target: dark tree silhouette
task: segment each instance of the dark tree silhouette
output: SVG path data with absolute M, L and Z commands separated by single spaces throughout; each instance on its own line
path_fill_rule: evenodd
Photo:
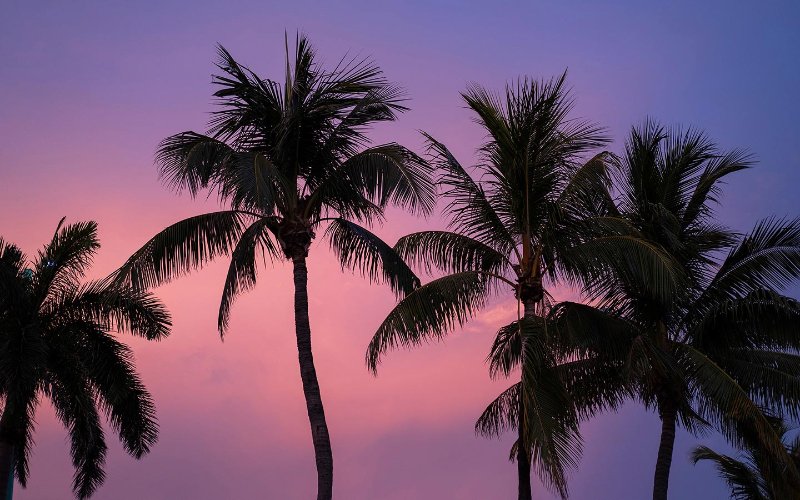
M 767 408 L 781 416 L 796 416 L 800 410 L 800 386 L 797 382 L 800 340 L 796 334 L 800 319 L 800 303 L 779 292 L 800 277 L 800 220 L 769 219 L 758 223 L 748 235 L 738 235 L 714 220 L 713 210 L 723 178 L 750 165 L 748 155 L 742 151 L 721 152 L 705 135 L 697 131 L 667 130 L 650 120 L 632 131 L 624 155 L 616 161 L 620 211 L 607 219 L 606 226 L 630 225 L 669 256 L 682 271 L 681 286 L 660 297 L 620 273 L 599 274 L 587 285 L 587 293 L 596 307 L 562 302 L 555 311 L 563 336 L 570 336 L 595 358 L 596 365 L 610 375 L 599 381 L 589 404 L 631 396 L 657 412 L 663 424 L 654 477 L 653 500 L 666 500 L 676 429 L 679 424 L 691 432 L 712 424 L 734 443 L 742 443 L 741 426 L 750 428 L 774 462 L 783 465 L 786 481 L 797 481 L 797 472 L 763 410 Z
M 258 256 L 292 262 L 294 273 L 296 334 L 301 376 L 313 441 L 318 475 L 318 500 L 332 498 L 333 460 L 329 434 L 312 354 L 308 304 L 306 256 L 321 228 L 344 267 L 355 269 L 372 279 L 386 281 L 398 295 L 412 290 L 419 281 L 394 250 L 362 225 L 383 220 L 385 206 L 393 204 L 418 213 L 430 213 L 436 201 L 428 163 L 395 142 L 371 147 L 365 132 L 374 123 L 394 120 L 402 110 L 402 92 L 383 77 L 380 69 L 368 60 L 344 59 L 328 72 L 315 63 L 315 53 L 306 38 L 298 35 L 293 61 L 287 48 L 285 80 L 281 83 L 261 77 L 238 63 L 223 47 L 219 48 L 221 74 L 213 77 L 219 108 L 213 112 L 208 135 L 189 131 L 166 138 L 156 154 L 162 176 L 171 187 L 194 196 L 204 189 L 216 194 L 230 209 L 185 219 L 161 231 L 140 249 L 119 269 L 118 278 L 139 288 L 155 286 L 197 268 L 217 256 L 229 253 L 231 261 L 220 304 L 218 327 L 222 336 L 227 330 L 232 303 L 236 295 L 255 286 Z
M 63 225 L 63 218 L 51 240 L 30 263 L 19 248 L 0 239 L 0 395 L 3 403 L 0 434 L 0 499 L 11 499 L 13 473 L 24 488 L 28 480 L 28 460 L 33 442 L 34 415 L 43 398 L 49 399 L 69 434 L 74 472 L 73 491 L 78 499 L 88 498 L 104 480 L 106 446 L 100 414 L 104 412 L 127 452 L 138 459 L 148 452 L 157 439 L 158 430 L 153 402 L 135 370 L 132 352 L 111 333 L 124 330 L 153 341 L 168 336 L 171 324 L 169 315 L 158 301 L 148 293 L 113 285 L 107 280 L 80 284 L 99 245 L 94 221 Z
M 508 293 L 518 300 L 519 319 L 498 331 L 491 357 L 493 374 L 508 373 L 521 366 L 522 378 L 493 402 L 477 422 L 476 430 L 486 436 L 513 429 L 519 436 L 511 454 L 519 466 L 519 499 L 531 499 L 530 469 L 533 461 L 542 480 L 565 497 L 567 493 L 566 468 L 574 466 L 581 448 L 577 416 L 559 372 L 563 350 L 557 349 L 547 329 L 548 285 L 558 282 L 577 283 L 596 272 L 598 263 L 621 262 L 633 265 L 644 260 L 647 269 L 662 273 L 647 278 L 667 288 L 671 275 L 661 267 L 663 257 L 631 234 L 621 233 L 587 240 L 588 230 L 611 204 L 607 189 L 606 152 L 585 161 L 584 156 L 608 143 L 602 129 L 590 123 L 569 118 L 572 102 L 563 76 L 549 81 L 521 80 L 507 87 L 502 97 L 474 85 L 461 95 L 489 136 L 479 149 L 480 160 L 472 176 L 441 143 L 428 136 L 430 150 L 441 172 L 438 182 L 448 203 L 445 210 L 450 230 L 417 232 L 401 238 L 394 247 L 408 262 L 447 274 L 416 289 L 399 302 L 375 333 L 367 352 L 367 365 L 374 371 L 385 351 L 439 339 L 474 315 L 494 293 Z

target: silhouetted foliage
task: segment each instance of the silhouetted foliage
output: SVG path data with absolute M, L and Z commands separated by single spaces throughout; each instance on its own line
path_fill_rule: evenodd
M 81 283 L 99 246 L 96 223 L 86 222 L 64 225 L 62 219 L 51 241 L 29 262 L 17 247 L 0 239 L 0 396 L 4 405 L 0 422 L 0 484 L 6 498 L 10 497 L 12 483 L 5 478 L 13 471 L 23 487 L 29 479 L 28 462 L 33 444 L 34 415 L 43 398 L 50 399 L 57 417 L 69 432 L 72 461 L 75 471 L 73 490 L 77 498 L 88 498 L 103 481 L 106 446 L 101 417 L 103 412 L 128 453 L 137 458 L 147 453 L 157 440 L 158 430 L 153 401 L 136 373 L 132 351 L 114 337 L 113 331 L 127 331 L 150 340 L 160 340 L 169 334 L 171 323 L 168 313 L 151 294 L 104 280 Z

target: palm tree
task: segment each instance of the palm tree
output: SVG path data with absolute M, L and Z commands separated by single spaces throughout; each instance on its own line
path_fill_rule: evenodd
M 781 467 L 775 467 L 770 454 L 763 451 L 757 438 L 752 437 L 745 439 L 744 456 L 742 460 L 716 452 L 705 446 L 696 447 L 692 453 L 691 459 L 696 465 L 699 461 L 706 460 L 713 462 L 719 473 L 726 481 L 731 488 L 731 498 L 737 500 L 780 500 L 800 498 L 800 485 L 786 480 L 785 474 Z M 781 419 L 775 419 L 773 423 L 776 433 L 782 437 L 782 441 L 796 469 L 800 470 L 800 436 L 790 439 L 791 431 Z
M 169 316 L 161 304 L 150 294 L 123 287 L 112 286 L 108 280 L 80 284 L 98 247 L 96 222 L 82 222 L 63 226 L 63 218 L 52 239 L 30 263 L 17 247 L 0 239 L 0 395 L 3 405 L 0 423 L 0 499 L 11 500 L 14 474 L 21 485 L 26 486 L 28 478 L 28 460 L 33 443 L 34 415 L 43 398 L 49 399 L 70 437 L 72 461 L 75 468 L 73 491 L 78 499 L 88 498 L 103 482 L 106 447 L 100 412 L 105 413 L 112 428 L 117 432 L 126 451 L 137 459 L 146 454 L 157 439 L 158 430 L 153 402 L 136 372 L 131 351 L 111 334 L 112 330 L 123 330 L 151 340 L 159 340 L 168 335 L 171 324 Z
M 608 143 L 601 129 L 591 123 L 568 118 L 573 102 L 565 83 L 565 74 L 550 81 L 521 80 L 507 87 L 502 97 L 475 85 L 461 95 L 489 136 L 479 150 L 481 160 L 470 175 L 443 144 L 428 135 L 429 150 L 441 173 L 438 182 L 449 202 L 444 211 L 450 223 L 447 231 L 422 231 L 402 237 L 394 247 L 407 262 L 446 274 L 407 294 L 388 315 L 378 329 L 368 347 L 366 361 L 374 373 L 383 353 L 398 346 L 406 347 L 441 338 L 480 310 L 494 293 L 507 292 L 516 298 L 520 312 L 516 321 L 501 329 L 497 336 L 509 357 L 492 371 L 508 373 L 519 364 L 528 376 L 498 397 L 478 423 L 478 432 L 494 435 L 508 429 L 516 429 L 519 438 L 512 451 L 519 468 L 519 499 L 531 499 L 530 470 L 533 459 L 543 480 L 566 496 L 565 466 L 573 465 L 580 448 L 577 421 L 556 368 L 559 359 L 551 344 L 544 319 L 548 294 L 546 288 L 559 281 L 575 282 L 605 256 L 627 254 L 627 262 L 652 258 L 630 235 L 615 235 L 593 241 L 591 253 L 583 237 L 590 217 L 601 214 L 610 200 L 606 191 L 605 152 L 583 163 L 584 155 Z
M 372 279 L 387 281 L 397 294 L 408 292 L 419 283 L 415 275 L 389 246 L 362 225 L 382 220 L 386 205 L 394 204 L 418 213 L 430 213 L 436 201 L 428 164 L 403 146 L 393 143 L 368 147 L 367 128 L 374 123 L 394 120 L 403 107 L 401 90 L 389 84 L 377 66 L 367 60 L 344 59 L 330 72 L 315 63 L 315 53 L 306 38 L 298 35 L 293 62 L 286 46 L 286 72 L 284 84 L 260 77 L 234 60 L 230 53 L 220 46 L 218 67 L 223 73 L 213 77 L 219 107 L 213 114 L 207 135 L 189 131 L 166 138 L 156 154 L 162 176 L 176 191 L 187 190 L 194 198 L 202 189 L 216 194 L 230 209 L 189 218 L 164 229 L 145 244 L 118 270 L 118 277 L 140 288 L 150 288 L 197 268 L 220 254 L 230 254 L 231 262 L 223 290 L 218 321 L 220 335 L 226 334 L 233 298 L 255 285 L 258 256 L 292 262 L 294 273 L 294 308 L 300 371 L 316 457 L 319 500 L 332 498 L 333 463 L 329 434 L 312 354 L 308 304 L 306 257 L 320 227 L 343 266 L 357 270 Z
M 604 383 L 604 396 L 612 400 L 632 394 L 647 407 L 656 410 L 663 424 L 654 477 L 653 500 L 666 500 L 676 427 L 679 423 L 690 431 L 713 424 L 734 442 L 740 442 L 742 424 L 754 430 L 765 450 L 786 467 L 787 481 L 798 478 L 762 408 L 793 417 L 800 409 L 800 386 L 795 378 L 800 372 L 800 339 L 795 335 L 800 319 L 800 304 L 779 292 L 800 276 L 800 220 L 763 220 L 748 234 L 740 237 L 714 220 L 713 209 L 722 179 L 751 165 L 744 151 L 722 152 L 700 131 L 666 130 L 650 120 L 632 131 L 624 155 L 615 161 L 618 168 L 619 214 L 608 218 L 609 225 L 629 224 L 674 259 L 683 271 L 683 286 L 660 298 L 618 273 L 597 274 L 587 287 L 587 293 L 597 307 L 571 303 L 559 304 L 555 313 L 565 336 L 570 335 L 608 371 L 618 370 L 613 384 Z

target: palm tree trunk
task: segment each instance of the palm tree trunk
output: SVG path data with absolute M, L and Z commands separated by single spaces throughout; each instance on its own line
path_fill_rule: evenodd
M 311 344 L 311 335 L 308 311 L 307 270 L 305 257 L 294 257 L 293 264 L 295 294 L 294 305 L 297 343 L 301 376 L 308 415 L 310 421 L 318 478 L 318 500 L 330 500 L 332 496 L 333 468 L 332 450 L 318 382 L 314 365 Z
M 1 419 L 0 417 L 0 500 L 12 500 L 14 482 L 14 447 L 11 439 L 8 418 L 8 412 L 4 411 Z
M 676 431 L 677 412 L 674 404 L 666 398 L 659 406 L 659 412 L 662 423 L 661 437 L 655 471 L 654 479 L 653 500 L 667 500 L 668 484 Z
M 531 472 L 531 464 L 528 447 L 523 445 L 527 440 L 525 433 L 525 412 L 523 392 L 524 388 L 521 384 L 520 388 L 519 407 L 518 438 L 517 458 L 518 472 L 518 500 L 532 500 Z M 524 317 L 531 317 L 535 315 L 535 302 L 528 300 L 524 300 Z
M 522 445 L 526 440 L 524 434 L 524 429 L 523 418 L 524 412 L 522 395 L 520 393 L 519 410 L 518 439 L 517 454 L 518 476 L 518 500 L 532 500 L 532 495 L 531 482 L 530 478 L 531 474 L 531 465 L 529 456 L 527 452 L 527 447 Z

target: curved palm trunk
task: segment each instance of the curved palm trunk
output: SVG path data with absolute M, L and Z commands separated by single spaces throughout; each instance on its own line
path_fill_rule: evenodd
M 12 500 L 14 482 L 14 447 L 11 440 L 7 413 L 5 411 L 0 419 L 0 500 Z
M 519 402 L 518 444 L 517 451 L 518 479 L 518 500 L 532 500 L 531 472 L 531 462 L 527 447 L 521 444 L 527 441 L 525 434 L 525 411 L 523 393 L 525 387 L 521 386 Z M 524 317 L 531 317 L 535 315 L 535 302 L 530 300 L 524 300 Z
M 325 418 L 324 410 L 312 355 L 310 326 L 308 312 L 307 269 L 305 257 L 294 257 L 293 266 L 295 293 L 294 305 L 297 343 L 302 383 L 311 428 L 318 478 L 318 500 L 328 500 L 332 499 L 333 463 L 329 434 Z
M 653 500 L 667 500 L 668 485 L 676 430 L 677 412 L 674 405 L 668 401 L 664 401 L 660 406 L 659 411 L 662 422 L 662 428 L 654 479 Z

